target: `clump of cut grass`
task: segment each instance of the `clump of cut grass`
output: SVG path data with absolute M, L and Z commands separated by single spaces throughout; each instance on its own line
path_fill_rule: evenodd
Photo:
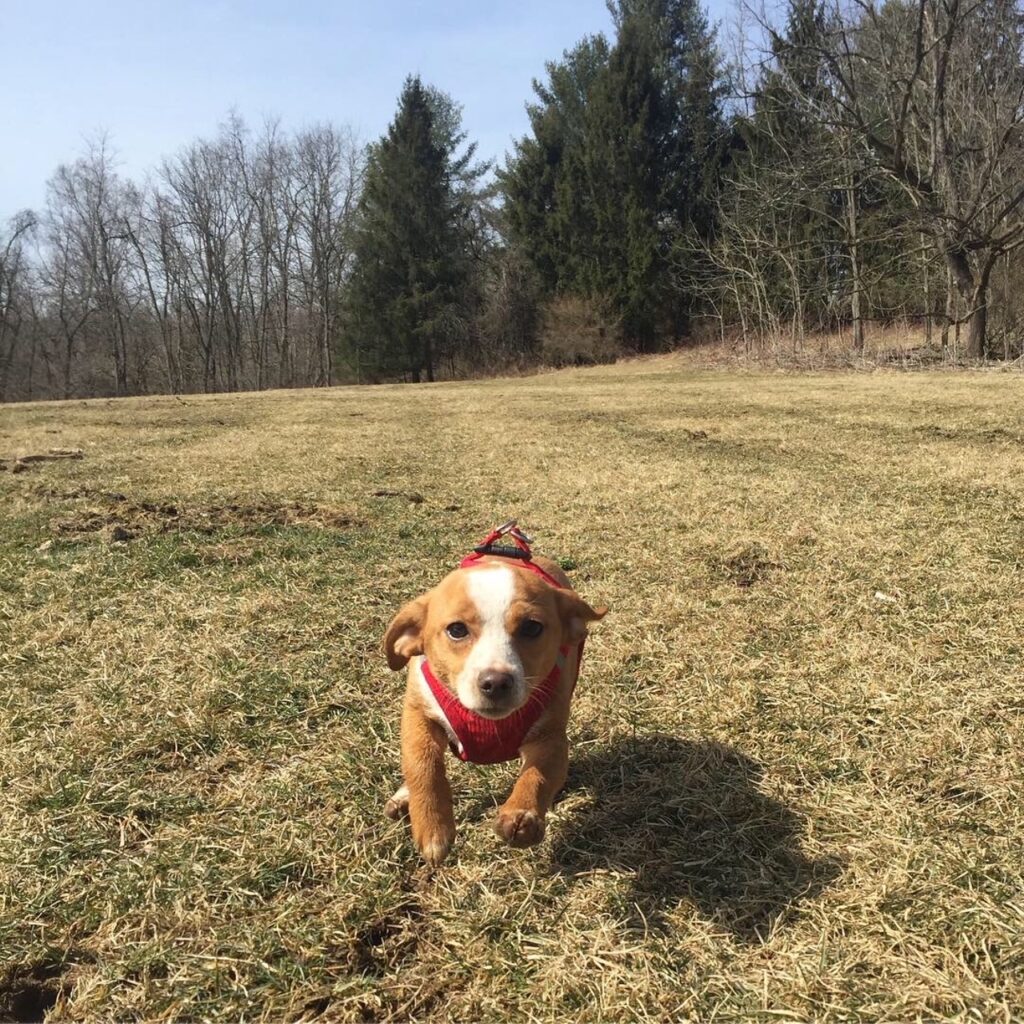
M 806 374 L 705 369 L 674 356 L 520 379 L 443 385 L 25 405 L 0 412 L 0 454 L 82 448 L 82 459 L 42 462 L 0 481 L 0 1017 L 61 1021 L 221 1019 L 371 1021 L 1014 1021 L 1024 1003 L 1024 767 L 1021 564 L 1024 381 L 1010 373 Z M 514 770 L 450 765 L 460 831 L 451 863 L 431 875 L 416 860 L 405 824 L 386 821 L 381 808 L 398 781 L 398 719 L 404 681 L 384 668 L 379 640 L 394 609 L 433 584 L 488 528 L 514 514 L 543 552 L 563 561 L 583 595 L 613 609 L 592 635 L 573 709 L 571 775 L 539 849 L 507 850 L 489 826 Z

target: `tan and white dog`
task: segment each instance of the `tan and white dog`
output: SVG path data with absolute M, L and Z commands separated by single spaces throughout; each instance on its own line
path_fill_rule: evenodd
M 533 845 L 543 839 L 546 813 L 566 778 L 568 761 L 567 722 L 588 623 L 602 618 L 608 609 L 594 609 L 575 593 L 564 571 L 552 560 L 532 557 L 525 537 L 510 523 L 495 531 L 432 590 L 405 605 L 393 619 L 383 640 L 390 668 L 409 667 L 401 730 L 403 784 L 386 805 L 384 812 L 395 819 L 408 810 L 415 845 L 429 865 L 438 865 L 447 857 L 455 837 L 452 797 L 444 766 L 446 747 L 462 759 L 478 763 L 495 763 L 522 757 L 522 768 L 511 794 L 498 811 L 496 830 L 504 840 L 517 848 Z M 517 548 L 496 548 L 496 538 L 509 534 Z

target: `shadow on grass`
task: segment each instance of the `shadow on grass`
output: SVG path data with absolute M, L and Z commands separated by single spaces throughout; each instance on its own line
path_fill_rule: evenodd
M 577 750 L 571 757 L 569 778 L 563 795 L 587 789 L 594 800 L 561 812 L 558 823 L 550 831 L 554 868 L 569 876 L 604 868 L 632 874 L 630 898 L 651 928 L 663 928 L 665 914 L 685 901 L 743 942 L 763 941 L 780 917 L 819 895 L 840 873 L 840 863 L 832 858 L 810 859 L 801 850 L 802 819 L 788 806 L 758 790 L 763 773 L 758 763 L 733 748 L 717 743 L 682 740 L 665 734 L 627 739 L 589 752 Z

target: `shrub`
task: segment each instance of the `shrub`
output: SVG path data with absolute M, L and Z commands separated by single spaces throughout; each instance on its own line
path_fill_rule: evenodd
M 620 321 L 609 312 L 607 304 L 598 299 L 590 299 L 573 295 L 564 295 L 551 299 L 543 309 L 541 327 L 541 359 L 547 365 L 556 367 L 614 362 L 622 352 L 622 333 Z

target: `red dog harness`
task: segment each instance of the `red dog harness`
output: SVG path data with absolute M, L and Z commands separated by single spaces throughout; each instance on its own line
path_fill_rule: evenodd
M 420 665 L 422 675 L 446 722 L 452 751 L 461 760 L 477 764 L 494 764 L 514 759 L 518 754 L 526 736 L 550 704 L 567 665 L 571 647 L 563 644 L 559 649 L 555 665 L 545 679 L 531 693 L 525 705 L 507 717 L 498 720 L 488 719 L 465 707 L 458 699 L 435 675 L 424 657 Z M 472 553 L 461 560 L 459 568 L 471 568 L 487 556 L 508 559 L 511 565 L 533 573 L 557 589 L 566 589 L 556 579 L 532 561 L 528 539 L 516 527 L 514 520 L 491 533 Z M 582 659 L 584 644 L 582 640 L 578 648 L 575 674 L 570 686 L 570 692 L 575 688 Z M 514 540 L 516 548 L 495 548 L 495 543 L 506 534 Z

